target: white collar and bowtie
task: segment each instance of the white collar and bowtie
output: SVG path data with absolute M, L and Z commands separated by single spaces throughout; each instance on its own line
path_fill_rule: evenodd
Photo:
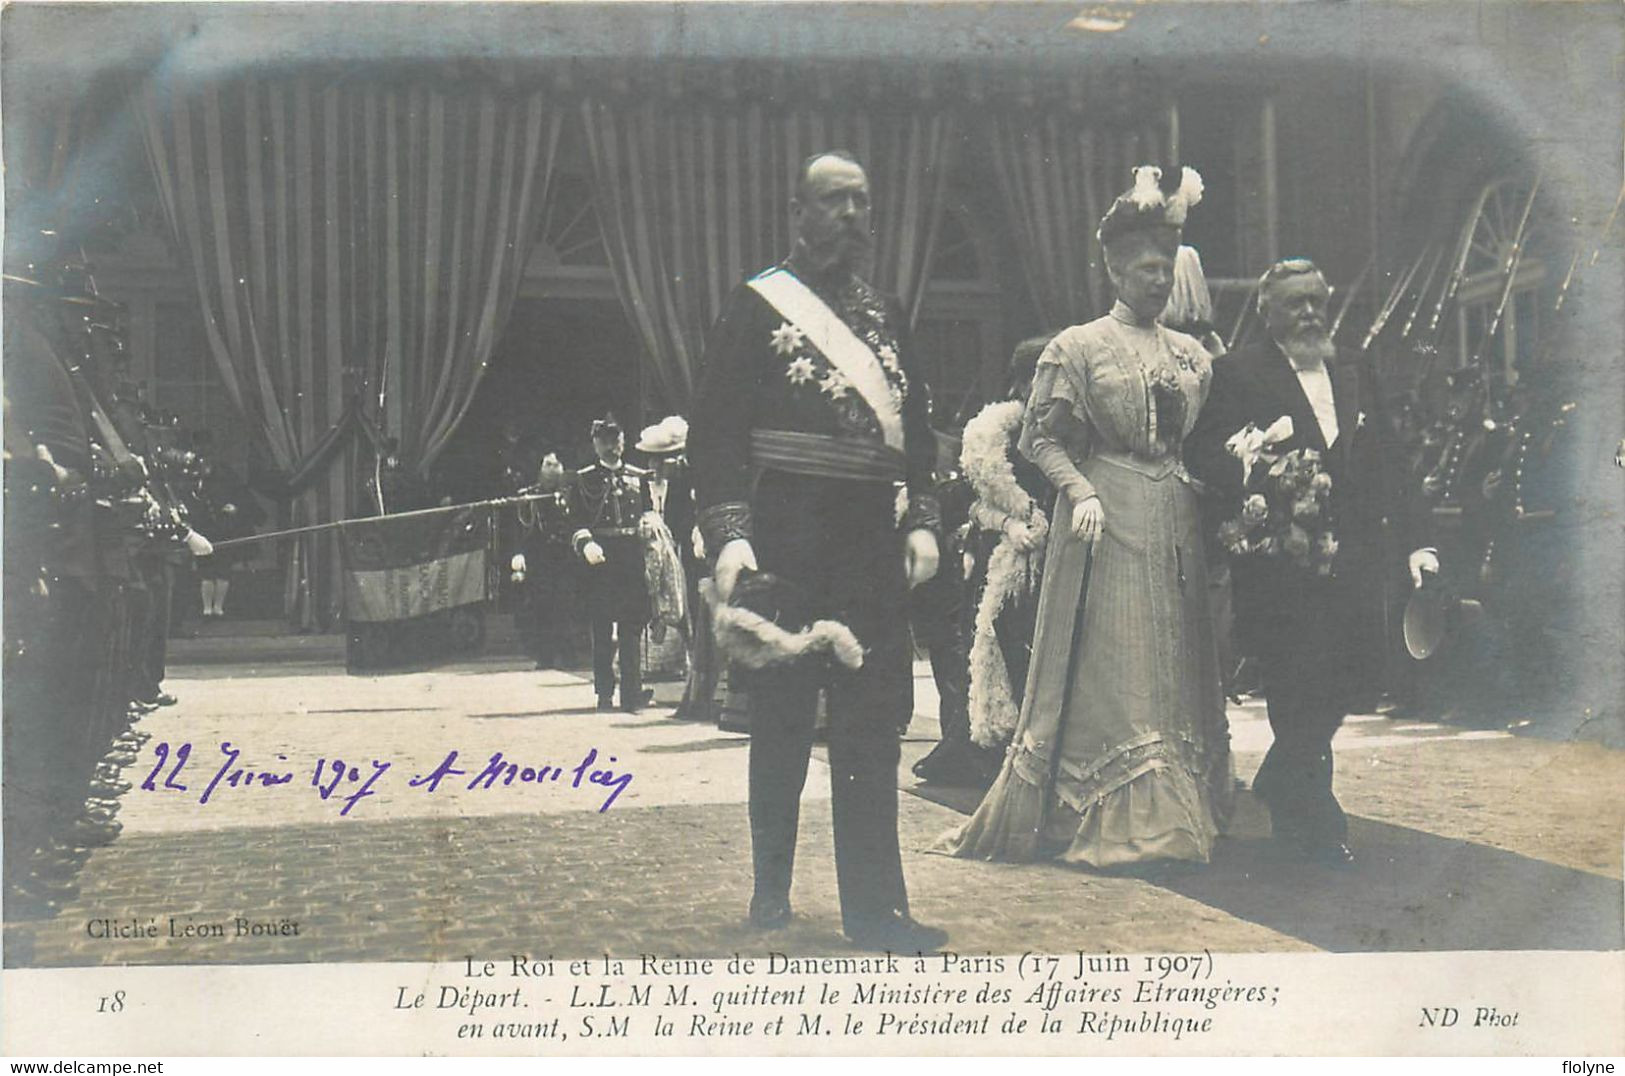
M 1300 385 L 1311 406 L 1325 443 L 1328 448 L 1334 445 L 1340 432 L 1331 377 L 1324 362 L 1308 367 L 1292 366 Z

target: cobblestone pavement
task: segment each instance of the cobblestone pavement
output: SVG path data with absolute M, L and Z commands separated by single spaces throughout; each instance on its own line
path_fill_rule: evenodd
M 154 737 L 127 776 L 139 786 L 125 798 L 123 836 L 85 866 L 80 898 L 54 920 L 5 924 L 6 966 L 433 960 L 508 951 L 559 956 L 617 953 L 841 952 L 839 931 L 825 766 L 814 764 L 805 795 L 791 928 L 765 936 L 742 923 L 750 885 L 744 737 L 671 720 L 669 704 L 636 715 L 595 713 L 590 683 L 495 660 L 396 676 L 350 677 L 334 664 L 302 663 L 178 668 L 165 685 L 183 701 L 144 720 Z M 1162 868 L 1112 876 L 1048 864 L 1016 866 L 952 860 L 928 850 L 976 802 L 974 792 L 919 788 L 907 769 L 937 738 L 931 677 L 922 665 L 917 682 L 917 711 L 901 770 L 901 829 L 915 916 L 947 927 L 958 952 L 1215 950 L 1223 951 L 1621 948 L 1621 839 L 1625 810 L 1625 754 L 1590 744 L 1567 744 L 1369 716 L 1353 718 L 1338 738 L 1338 793 L 1351 814 L 1361 865 L 1346 873 L 1281 860 L 1272 853 L 1262 809 L 1245 794 L 1232 833 L 1208 868 Z M 1270 741 L 1261 706 L 1249 702 L 1230 713 L 1238 773 L 1249 776 Z M 498 754 L 514 781 L 466 787 Z M 230 776 L 236 769 L 292 778 L 281 785 Z M 431 783 L 452 750 L 462 775 Z M 341 814 L 382 762 L 388 768 Z M 671 702 L 681 685 L 660 684 L 659 698 Z

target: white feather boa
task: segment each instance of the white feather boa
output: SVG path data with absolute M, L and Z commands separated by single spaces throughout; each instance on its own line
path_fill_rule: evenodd
M 1010 679 L 995 633 L 995 621 L 1006 606 L 1027 596 L 1039 580 L 1048 523 L 1045 513 L 1017 483 L 1010 456 L 1023 421 L 1024 405 L 1020 400 L 988 404 L 964 429 L 961 465 L 977 496 L 971 510 L 971 518 L 980 529 L 1003 532 L 989 560 L 986 583 L 977 607 L 969 659 L 969 711 L 972 740 L 984 746 L 998 746 L 1010 741 L 1019 717 Z M 1030 528 L 1034 541 L 1033 553 L 1018 552 L 1004 524 L 1012 521 Z

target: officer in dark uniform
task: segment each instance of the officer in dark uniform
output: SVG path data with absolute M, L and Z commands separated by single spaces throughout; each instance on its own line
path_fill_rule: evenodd
M 575 663 L 575 568 L 571 542 L 570 504 L 564 468 L 556 452 L 546 452 L 539 465 L 535 483 L 520 492 L 535 499 L 522 500 L 515 508 L 519 527 L 519 552 L 510 564 L 518 582 L 524 583 L 522 620 L 525 638 L 537 668 L 571 668 Z
M 73 877 L 82 858 L 66 840 L 84 799 L 83 742 L 89 731 L 99 641 L 104 635 L 97 592 L 100 584 L 92 506 L 85 481 L 91 470 L 91 443 L 68 373 L 46 330 L 53 328 L 46 295 L 26 298 L 9 277 L 5 287 L 5 383 L 10 412 L 6 421 L 5 630 L 3 788 L 4 847 L 9 916 L 52 913 L 78 893 Z
M 100 425 L 109 425 L 87 377 L 91 356 L 85 337 L 92 302 L 67 294 L 30 263 L 26 277 L 7 274 L 5 290 L 5 380 L 15 422 L 7 422 L 7 588 L 4 761 L 6 882 L 19 914 L 51 914 L 78 893 L 74 877 L 93 846 L 111 840 L 119 830 L 109 805 L 130 786 L 118 777 L 118 766 L 135 760 L 133 751 L 111 762 L 101 759 L 113 734 L 126 732 L 113 655 L 118 635 L 121 579 L 110 571 L 106 553 L 115 546 L 110 507 L 123 482 L 115 480 Z M 52 498 L 36 555 L 28 556 L 13 541 L 19 493 Z M 14 575 L 17 568 L 32 563 L 27 580 Z
M 572 547 L 585 566 L 581 576 L 591 628 L 595 686 L 599 710 L 612 709 L 616 680 L 613 665 L 616 652 L 620 655 L 620 708 L 633 713 L 649 702 L 653 693 L 643 690 L 641 674 L 641 638 L 650 613 L 640 521 L 652 508 L 649 487 L 649 471 L 624 463 L 624 433 L 614 418 L 604 418 L 593 422 L 591 435 L 597 460 L 577 472 L 569 488 L 569 515 L 573 529 Z
M 751 279 L 731 293 L 710 338 L 687 446 L 697 479 L 701 534 L 715 561 L 717 596 L 727 602 L 742 574 L 758 569 L 794 588 L 816 619 L 848 626 L 865 651 L 860 668 L 798 663 L 749 671 L 736 665 L 729 674 L 748 680 L 751 726 L 749 795 L 755 881 L 749 916 L 753 925 L 770 930 L 787 924 L 798 815 L 821 690 L 826 691 L 835 852 L 844 931 L 858 945 L 907 953 L 938 949 L 947 935 L 910 918 L 897 832 L 899 738 L 912 714 L 912 651 L 906 610 L 908 589 L 936 575 L 940 514 L 931 486 L 935 450 L 925 386 L 898 302 L 878 293 L 858 275 L 870 252 L 869 189 L 864 169 L 847 153 L 817 154 L 803 164 L 792 206 L 797 241 L 789 260 Z

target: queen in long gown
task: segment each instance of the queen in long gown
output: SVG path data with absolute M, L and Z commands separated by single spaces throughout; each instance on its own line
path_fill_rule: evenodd
M 1019 446 L 1057 488 L 1021 717 L 998 778 L 970 820 L 944 838 L 939 850 L 963 857 L 1014 860 L 1054 858 L 1106 869 L 1157 858 L 1207 862 L 1233 796 L 1228 731 L 1211 619 L 1196 496 L 1180 461 L 1180 448 L 1205 398 L 1211 375 L 1210 360 L 1198 340 L 1157 325 L 1183 217 L 1177 194 L 1153 200 L 1140 183 L 1140 200 L 1120 197 L 1101 227 L 1108 265 L 1120 299 L 1108 315 L 1061 332 L 1041 354 Z M 1096 496 L 1103 519 L 1099 537 L 1082 538 L 1077 507 Z

